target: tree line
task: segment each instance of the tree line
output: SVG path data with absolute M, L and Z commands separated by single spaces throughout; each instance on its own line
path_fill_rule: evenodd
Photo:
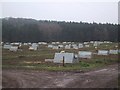
M 38 42 L 43 41 L 47 42 L 58 41 L 62 42 L 65 41 L 79 42 L 90 41 L 108 41 L 117 42 L 118 40 L 118 29 L 119 25 L 115 24 L 110 24 L 108 23 L 104 24 L 98 23 L 100 24 L 95 23 L 91 23 L 77 22 L 72 22 L 58 21 L 40 20 L 31 19 L 21 18 L 2 18 L 2 41 L 5 42 Z

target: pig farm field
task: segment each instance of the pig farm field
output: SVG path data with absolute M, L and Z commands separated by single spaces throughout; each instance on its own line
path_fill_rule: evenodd
M 33 43 L 18 43 L 20 44 L 12 43 L 3 43 L 2 46 L 2 88 L 118 88 L 120 83 L 119 78 L 118 63 L 119 65 L 119 54 L 118 43 L 112 42 L 97 42 L 92 41 L 94 42 L 86 42 L 82 43 L 76 42 L 53 42 L 49 43 L 43 42 L 35 43 L 32 45 Z M 55 54 L 57 53 L 71 53 L 75 56 L 72 57 L 77 59 L 77 62 L 69 63 L 64 63 L 64 67 L 61 59 L 60 63 L 56 63 L 54 62 Z M 86 54 L 86 58 L 80 56 L 79 52 L 81 52 L 82 51 L 91 53 L 88 59 Z M 4 45 L 10 45 L 11 49 L 9 48 L 5 48 L 6 46 Z M 35 49 L 32 47 L 37 46 Z M 17 46 L 17 49 L 13 48 Z M 65 60 L 67 60 L 65 55 Z

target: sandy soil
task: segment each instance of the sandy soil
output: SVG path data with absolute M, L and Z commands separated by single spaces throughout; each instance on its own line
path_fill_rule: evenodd
M 2 75 L 2 80 L 3 78 L 2 84 L 3 82 L 3 88 L 117 88 L 118 86 L 118 66 L 116 65 L 111 65 L 104 68 L 97 70 L 81 73 L 76 72 L 51 72 L 43 71 L 23 70 L 3 70 Z

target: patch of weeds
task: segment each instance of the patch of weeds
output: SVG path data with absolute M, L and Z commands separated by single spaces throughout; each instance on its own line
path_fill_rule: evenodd
M 80 62 L 80 65 L 83 67 L 89 67 L 90 65 L 88 63 L 84 62 Z
M 97 60 L 94 62 L 99 63 L 103 63 L 103 61 L 101 60 Z
M 19 56 L 17 57 L 19 58 L 25 58 L 25 56 L 21 55 Z

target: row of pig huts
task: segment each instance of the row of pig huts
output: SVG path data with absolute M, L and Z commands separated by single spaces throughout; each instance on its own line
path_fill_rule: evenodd
M 73 48 L 76 49 L 85 47 L 89 47 L 90 42 L 92 45 L 93 43 L 93 46 L 97 47 L 99 45 L 103 43 L 113 43 L 111 42 L 91 42 L 93 41 L 89 42 L 79 43 L 75 44 L 74 42 L 63 42 L 62 44 L 58 42 L 54 42 L 50 43 L 49 44 L 45 42 L 33 43 L 6 43 L 2 44 L 4 49 L 7 49 L 11 51 L 17 51 L 19 50 L 19 46 L 20 47 L 23 45 L 27 45 L 29 46 L 29 50 L 37 50 L 39 46 L 40 45 L 44 45 L 49 48 L 56 49 L 62 48 L 69 49 Z M 78 51 L 78 52 L 77 54 L 64 52 L 62 53 L 55 53 L 53 62 L 56 63 L 62 63 L 62 60 L 64 56 L 65 62 L 66 63 L 73 63 L 78 62 L 78 58 L 84 58 L 91 59 L 93 55 L 93 54 L 102 55 L 117 54 L 118 54 L 118 51 L 120 54 L 120 50 L 116 49 L 111 49 L 109 50 L 97 50 L 97 53 L 96 53 L 89 51 Z
M 23 50 L 19 48 L 23 45 L 21 44 L 16 43 L 14 44 L 4 44 L 3 47 L 5 49 L 7 49 L 11 51 L 14 51 Z M 37 50 L 38 48 L 38 44 L 34 43 L 30 44 L 28 49 L 31 50 Z M 25 43 L 24 45 L 26 45 Z
M 88 51 L 79 51 L 78 54 L 71 53 L 65 52 L 60 53 L 62 52 L 59 53 L 55 53 L 53 61 L 55 63 L 63 63 L 63 57 L 64 59 L 64 63 L 76 63 L 80 61 L 77 59 L 81 58 L 86 59 L 91 59 L 92 58 L 94 54 L 105 56 L 111 54 L 115 54 L 113 55 L 118 54 L 118 50 L 99 50 L 97 51 L 99 52 L 95 53 Z M 46 61 L 50 60 L 48 59 L 44 60 Z
M 78 43 L 86 45 L 87 44 L 94 44 L 94 46 L 96 46 L 100 44 L 107 43 L 113 43 L 109 41 L 103 41 L 105 42 L 99 41 L 91 41 L 89 42 L 48 42 L 50 43 L 44 42 L 38 42 L 35 44 L 42 45 L 46 45 L 50 44 L 55 45 L 60 45 L 60 44 L 64 45 L 69 44 L 73 44 Z M 19 45 L 32 45 L 34 43 L 29 42 L 25 43 L 19 42 L 15 42 L 11 43 L 5 42 L 6 43 L 2 42 L 0 43 L 1 45 L 4 44 Z
M 103 55 L 114 54 L 118 54 L 116 53 L 120 52 L 120 50 L 98 50 L 98 55 Z M 4 45 L 3 48 L 5 49 L 9 49 L 11 51 L 17 51 L 19 47 L 17 46 L 8 45 Z M 28 48 L 31 50 L 37 50 L 38 46 L 38 44 L 34 43 Z M 83 51 L 80 52 L 83 54 L 91 54 L 93 52 L 85 51 L 81 52 Z
M 9 49 L 15 51 L 17 51 L 19 48 L 20 47 L 23 45 L 27 45 L 30 47 L 27 49 L 32 50 L 38 50 L 38 47 L 43 45 L 48 48 L 55 49 L 62 49 L 60 48 L 65 49 L 77 49 L 84 48 L 88 48 L 92 45 L 96 50 L 97 48 L 100 44 L 107 43 L 111 43 L 113 42 L 106 41 L 102 42 L 98 41 L 91 41 L 89 42 L 78 43 L 72 42 L 61 42 L 63 43 L 57 42 L 53 42 L 49 43 L 45 42 L 32 43 L 28 42 L 30 43 L 22 43 L 18 42 L 12 43 L 3 43 L 2 41 L 3 48 L 5 49 Z M 118 46 L 119 45 L 114 46 L 117 48 Z

